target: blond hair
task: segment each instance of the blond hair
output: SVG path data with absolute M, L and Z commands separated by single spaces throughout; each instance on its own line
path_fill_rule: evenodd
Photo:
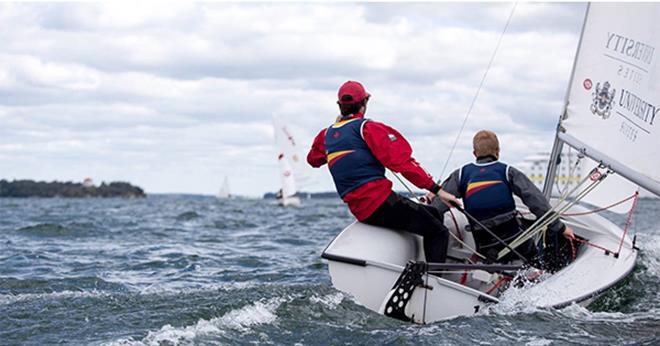
M 492 155 L 497 157 L 499 154 L 499 142 L 497 137 L 495 133 L 491 131 L 487 130 L 482 130 L 477 132 L 473 138 L 473 143 L 474 155 L 477 157 Z

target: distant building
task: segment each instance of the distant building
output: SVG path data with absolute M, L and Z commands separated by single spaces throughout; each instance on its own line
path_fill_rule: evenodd
M 554 192 L 563 192 L 574 187 L 581 181 L 584 174 L 583 162 L 579 160 L 579 153 L 576 151 L 571 151 L 568 153 L 562 152 L 560 158 L 560 163 L 557 167 L 557 171 L 555 181 Z M 516 167 L 526 174 L 530 179 L 539 189 L 543 189 L 550 153 L 539 153 L 534 155 L 527 157 L 520 163 Z
M 82 186 L 89 188 L 94 186 L 93 180 L 89 177 L 88 177 L 84 179 L 82 184 L 84 185 Z

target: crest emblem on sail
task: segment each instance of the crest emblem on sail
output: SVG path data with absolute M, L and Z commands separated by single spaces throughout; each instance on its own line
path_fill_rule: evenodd
M 595 90 L 593 93 L 593 102 L 590 107 L 592 113 L 601 117 L 605 119 L 609 118 L 613 103 L 616 90 L 614 89 L 610 90 L 611 85 L 607 80 L 601 88 L 600 83 L 597 83 Z

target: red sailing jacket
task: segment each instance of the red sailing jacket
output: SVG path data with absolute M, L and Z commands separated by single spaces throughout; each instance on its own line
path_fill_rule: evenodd
M 400 173 L 408 180 L 421 189 L 433 189 L 437 188 L 432 176 L 422 168 L 412 156 L 412 148 L 405 138 L 396 130 L 382 123 L 371 120 L 364 124 L 363 131 L 364 140 L 375 157 L 387 168 L 395 172 Z M 387 198 L 391 191 L 393 183 L 384 178 L 368 182 L 347 193 L 343 198 L 353 215 L 360 221 L 367 219 Z M 313 167 L 317 168 L 327 163 L 327 155 L 325 147 L 325 134 L 327 129 L 322 129 L 315 138 L 307 157 L 308 163 Z M 363 118 L 363 114 L 356 113 L 352 117 Z

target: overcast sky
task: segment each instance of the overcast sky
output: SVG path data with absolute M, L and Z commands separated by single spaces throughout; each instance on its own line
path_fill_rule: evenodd
M 0 4 L 0 178 L 81 181 L 88 176 L 97 181 L 125 180 L 143 187 L 148 192 L 216 193 L 225 175 L 229 177 L 232 193 L 257 195 L 280 188 L 272 119 L 274 113 L 289 123 L 292 132 L 304 146 L 303 157 L 317 132 L 331 123 L 337 114 L 336 92 L 339 85 L 349 79 L 361 81 L 372 95 L 367 116 L 395 127 L 413 144 L 415 158 L 438 179 L 461 124 L 513 5 L 509 3 L 379 4 L 375 3 L 295 4 L 103 4 Z M 481 128 L 495 130 L 500 137 L 503 161 L 516 164 L 526 156 L 550 149 L 570 72 L 585 8 L 584 4 L 519 4 L 450 165 L 451 169 L 471 159 L 471 136 Z M 326 168 L 311 171 L 314 178 L 303 190 L 320 191 L 334 189 L 329 174 Z

